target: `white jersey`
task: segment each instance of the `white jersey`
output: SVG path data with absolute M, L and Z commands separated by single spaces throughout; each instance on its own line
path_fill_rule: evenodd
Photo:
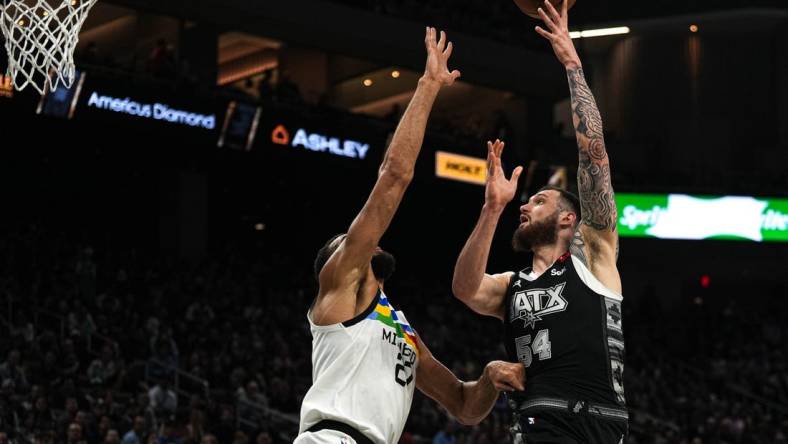
M 397 443 L 404 428 L 412 402 L 418 358 L 417 336 L 406 320 L 403 314 L 392 307 L 383 293 L 379 291 L 367 310 L 352 320 L 343 323 L 326 326 L 316 326 L 308 315 L 313 337 L 312 363 L 313 367 L 313 384 L 305 396 L 301 407 L 299 434 L 303 434 L 310 428 L 322 420 L 332 420 L 344 423 L 356 429 L 377 444 Z

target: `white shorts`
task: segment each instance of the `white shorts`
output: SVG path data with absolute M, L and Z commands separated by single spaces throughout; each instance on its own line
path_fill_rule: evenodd
M 325 429 L 314 432 L 305 432 L 299 435 L 295 440 L 293 444 L 357 444 L 355 440 L 346 434 L 339 431 L 329 429 Z

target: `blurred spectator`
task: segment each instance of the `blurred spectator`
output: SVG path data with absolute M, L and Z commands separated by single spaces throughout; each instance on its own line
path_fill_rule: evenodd
M 28 386 L 28 382 L 25 369 L 21 363 L 21 356 L 19 350 L 12 350 L 8 353 L 6 361 L 0 364 L 0 381 L 10 380 L 16 390 L 24 391 Z
M 146 425 L 144 416 L 136 415 L 133 419 L 132 429 L 127 432 L 123 437 L 122 444 L 142 444 L 143 442 L 146 430 Z
M 89 382 L 95 385 L 104 385 L 112 382 L 117 373 L 117 369 L 114 361 L 112 348 L 109 346 L 103 346 L 101 354 L 101 358 L 93 360 L 87 371 Z
M 78 422 L 74 422 L 68 425 L 67 440 L 67 444 L 88 444 L 83 438 L 83 428 Z
M 162 378 L 160 382 L 151 388 L 148 393 L 151 406 L 156 414 L 157 418 L 167 418 L 175 414 L 178 404 L 177 394 L 171 389 L 169 378 Z
M 111 429 L 107 431 L 107 432 L 104 439 L 104 444 L 121 444 L 121 443 L 118 431 L 115 429 Z

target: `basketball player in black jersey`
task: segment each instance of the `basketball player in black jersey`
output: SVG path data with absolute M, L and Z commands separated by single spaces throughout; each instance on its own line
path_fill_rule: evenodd
M 548 30 L 537 27 L 537 32 L 549 40 L 558 59 L 566 68 L 570 88 L 573 119 L 579 150 L 578 187 L 580 197 L 554 187 L 544 187 L 520 207 L 520 224 L 514 235 L 513 244 L 516 251 L 533 252 L 532 264 L 521 271 L 489 275 L 485 271 L 495 227 L 504 208 L 514 197 L 522 167 L 515 168 L 510 180 L 505 178 L 501 165 L 502 142 L 488 143 L 488 175 L 484 204 L 479 221 L 458 258 L 453 283 L 454 295 L 478 313 L 497 317 L 504 322 L 506 347 L 510 360 L 522 362 L 526 369 L 527 379 L 524 392 L 511 392 L 509 397 L 515 420 L 512 430 L 514 443 L 583 443 L 616 444 L 624 442 L 628 421 L 623 385 L 624 347 L 621 317 L 621 282 L 616 264 L 618 244 L 617 216 L 600 115 L 568 31 L 566 2 L 559 13 L 549 2 L 538 11 Z

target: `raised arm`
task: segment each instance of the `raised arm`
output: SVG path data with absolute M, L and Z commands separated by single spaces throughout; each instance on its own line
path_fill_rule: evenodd
M 569 34 L 567 7 L 566 0 L 562 4 L 560 14 L 547 0 L 544 9 L 539 8 L 539 14 L 549 30 L 536 27 L 536 31 L 550 42 L 558 59 L 566 67 L 571 97 L 571 105 L 575 130 L 579 151 L 578 188 L 581 205 L 582 217 L 574 247 L 581 246 L 583 258 L 592 264 L 597 263 L 603 267 L 615 266 L 615 260 L 618 238 L 616 227 L 617 213 L 611 180 L 609 160 L 604 140 L 602 120 L 594 97 L 586 81 L 581 62 Z
M 471 382 L 460 381 L 454 374 L 434 357 L 423 342 L 419 340 L 420 356 L 416 379 L 417 389 L 440 404 L 463 425 L 475 425 L 482 421 L 489 413 L 498 398 L 501 391 L 507 391 L 524 390 L 525 376 L 525 369 L 522 363 L 511 363 L 500 361 L 495 361 L 488 363 L 479 379 Z
M 435 28 L 427 28 L 425 42 L 428 55 L 424 74 L 420 79 L 416 90 L 396 130 L 380 167 L 377 181 L 367 201 L 351 225 L 345 239 L 320 272 L 321 295 L 336 289 L 346 289 L 363 277 L 379 241 L 389 225 L 414 174 L 415 163 L 420 151 L 429 114 L 441 86 L 450 85 L 461 75 L 458 71 L 449 71 L 446 64 L 452 53 L 452 43 L 446 41 L 446 34 L 441 31 L 439 41 Z
M 477 313 L 502 319 L 504 315 L 503 302 L 512 273 L 490 275 L 485 273 L 490 249 L 497 223 L 506 205 L 513 199 L 522 167 L 516 167 L 510 179 L 506 179 L 501 166 L 501 154 L 505 144 L 497 139 L 495 143 L 488 142 L 488 152 L 487 161 L 488 171 L 485 195 L 485 203 L 478 221 L 474 229 L 459 255 L 454 272 L 452 287 L 454 295 Z

